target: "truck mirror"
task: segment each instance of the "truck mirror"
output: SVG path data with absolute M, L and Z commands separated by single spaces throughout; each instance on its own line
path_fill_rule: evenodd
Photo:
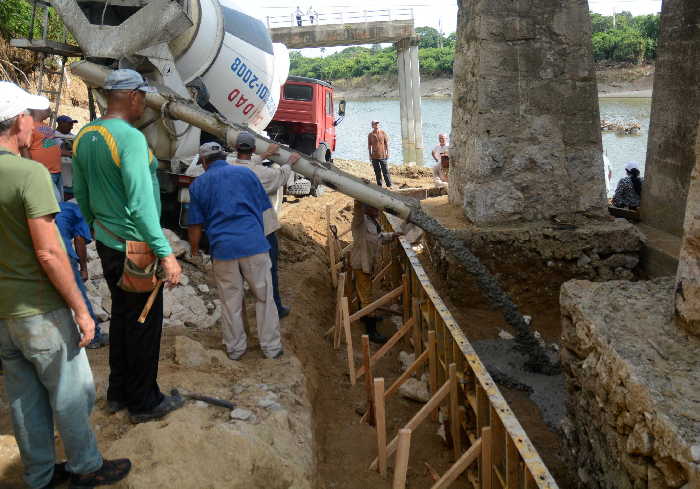
M 342 117 L 345 115 L 346 107 L 346 100 L 342 100 L 339 102 L 338 109 L 338 115 Z

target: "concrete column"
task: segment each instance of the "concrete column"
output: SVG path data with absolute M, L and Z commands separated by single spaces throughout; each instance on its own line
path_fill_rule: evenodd
M 418 50 L 418 45 L 412 44 L 409 50 L 411 61 L 412 99 L 413 97 L 413 108 L 415 123 L 415 162 L 420 165 L 423 164 L 424 148 L 422 129 L 421 96 Z
M 408 153 L 404 155 L 404 163 L 416 162 L 415 151 L 416 144 L 415 137 L 415 120 L 414 99 L 412 95 L 413 91 L 413 79 L 411 75 L 412 69 L 412 62 L 409 50 L 410 48 L 404 44 L 404 48 L 402 54 L 405 69 L 404 73 L 406 88 L 404 95 L 406 106 L 407 128 L 407 143 Z M 401 41 L 405 43 L 406 40 Z
M 698 140 L 695 146 L 696 157 L 695 166 L 690 179 L 684 223 L 684 234 L 679 259 L 676 285 L 675 305 L 679 325 L 692 334 L 700 336 L 700 126 L 698 126 Z
M 407 86 L 405 74 L 406 70 L 405 67 L 404 58 L 402 55 L 402 45 L 400 41 L 395 44 L 397 51 L 398 76 L 399 88 L 400 114 L 401 128 L 402 154 L 403 162 L 406 163 L 409 151 L 408 144 L 408 122 L 407 113 L 406 94 L 408 89 Z
M 596 80 L 593 64 L 590 21 L 587 2 L 549 0 L 536 2 L 504 0 L 458 0 L 457 46 L 455 50 L 451 162 L 449 191 L 450 201 L 464 206 L 466 216 L 476 224 L 486 225 L 513 222 L 548 220 L 556 215 L 561 217 L 583 211 L 602 216 L 607 213 L 603 173 L 602 150 Z
M 641 209 L 641 216 L 644 223 L 677 236 L 682 235 L 690 175 L 696 160 L 695 138 L 697 131 L 697 122 L 700 118 L 700 28 L 700 3 L 696 0 L 666 0 L 662 3 L 661 22 L 654 79 L 653 98 Z

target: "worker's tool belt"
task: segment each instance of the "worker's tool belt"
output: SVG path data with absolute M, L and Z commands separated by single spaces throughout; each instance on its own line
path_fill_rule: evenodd
M 95 223 L 108 234 L 125 244 L 125 257 L 123 271 L 117 285 L 124 291 L 136 293 L 143 293 L 150 292 L 156 287 L 157 281 L 157 272 L 159 260 L 146 242 L 126 240 L 118 236 L 105 227 L 103 224 L 96 220 Z

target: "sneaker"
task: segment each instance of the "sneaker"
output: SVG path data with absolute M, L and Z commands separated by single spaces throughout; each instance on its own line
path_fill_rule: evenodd
M 126 408 L 127 407 L 126 403 L 120 401 L 116 401 L 108 400 L 107 403 L 107 407 L 106 409 L 109 414 L 115 414 L 120 411 Z
M 130 421 L 135 424 L 156 420 L 162 418 L 171 412 L 181 408 L 184 404 L 184 399 L 179 395 L 164 396 L 162 402 L 150 411 L 139 413 L 130 413 Z
M 278 315 L 279 319 L 283 319 L 284 317 L 288 316 L 291 311 L 291 310 L 289 307 L 281 306 L 278 311 Z
M 69 479 L 71 474 L 67 471 L 65 462 L 57 464 L 54 465 L 54 471 L 51 479 L 48 485 L 45 486 L 41 489 L 53 489 L 57 486 L 63 483 Z
M 230 357 L 228 358 L 234 361 L 238 361 L 242 359 L 242 358 L 246 353 L 245 349 L 242 353 L 237 354 L 233 352 L 227 352 L 227 356 Z
M 281 358 L 284 354 L 284 352 L 281 348 L 275 355 L 271 356 L 266 356 L 266 358 L 273 359 L 277 359 Z
M 101 485 L 109 485 L 114 484 L 125 478 L 131 469 L 131 463 L 129 459 L 118 459 L 114 460 L 104 460 L 101 468 L 94 472 L 86 474 L 72 474 L 70 482 L 69 489 L 86 489 Z

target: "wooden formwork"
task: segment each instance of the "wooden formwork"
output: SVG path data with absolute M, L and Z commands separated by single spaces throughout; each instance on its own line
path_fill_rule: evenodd
M 328 255 L 331 266 L 331 281 L 337 288 L 337 308 L 335 324 L 326 334 L 334 333 L 332 342 L 337 349 L 345 338 L 349 376 L 353 386 L 364 374 L 368 402 L 364 420 L 375 426 L 377 434 L 377 457 L 369 467 L 386 477 L 389 457 L 396 454 L 393 478 L 393 488 L 405 488 L 410 449 L 411 435 L 423 422 L 436 422 L 441 405 L 448 416 L 448 440 L 451 446 L 454 463 L 442 476 L 426 463 L 435 480 L 431 489 L 446 489 L 464 473 L 475 488 L 486 489 L 558 489 L 557 485 L 542 460 L 471 345 L 431 283 L 410 243 L 402 238 L 384 248 L 374 282 L 384 281 L 391 291 L 366 307 L 351 314 L 352 292 L 351 270 L 344 266 L 338 233 L 331 226 L 331 210 L 328 209 Z M 351 333 L 352 323 L 373 311 L 395 301 L 400 301 L 403 324 L 387 343 L 372 354 L 366 336 L 362 338 L 363 363 L 355 369 L 353 341 Z M 387 402 L 401 385 L 420 370 L 427 370 L 431 398 L 396 435 L 387 442 L 386 414 L 391 409 Z M 372 378 L 372 367 L 403 338 L 413 346 L 415 361 L 386 389 L 384 378 Z M 382 224 L 386 230 L 395 230 L 387 216 L 382 216 Z

